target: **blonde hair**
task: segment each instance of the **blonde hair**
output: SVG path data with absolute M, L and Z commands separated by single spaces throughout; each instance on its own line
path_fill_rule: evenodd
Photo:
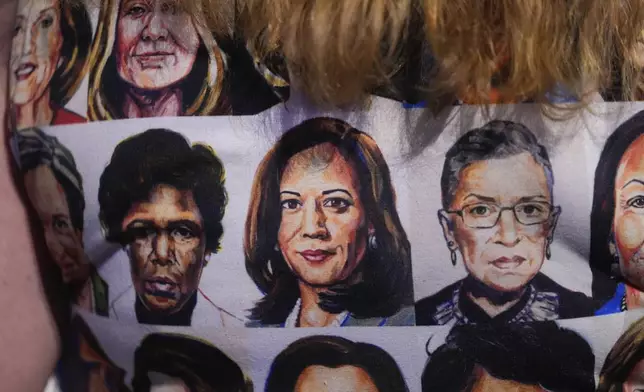
M 373 88 L 388 83 L 389 76 L 401 68 L 400 46 L 404 41 L 412 7 L 412 0 L 239 0 L 239 12 L 241 28 L 251 50 L 260 60 L 276 53 L 283 55 L 291 75 L 290 80 L 316 103 L 339 105 L 351 104 L 361 101 Z
M 545 1 L 523 0 L 424 0 L 424 7 L 427 37 L 439 64 L 439 75 L 432 90 L 453 92 L 476 103 L 501 102 L 509 103 L 530 100 L 546 102 L 548 94 L 561 87 L 572 93 L 582 93 L 583 75 L 586 60 L 583 55 L 594 57 L 597 53 L 579 51 L 580 42 L 585 42 L 585 37 L 578 35 L 580 26 L 584 21 L 583 12 L 584 4 L 597 2 L 610 3 L 603 0 L 551 0 Z
M 190 13 L 199 35 L 201 43 L 208 53 L 209 59 L 202 84 L 192 101 L 186 103 L 185 115 L 206 115 L 227 113 L 227 104 L 222 94 L 226 64 L 224 54 L 217 44 L 206 23 L 218 23 L 221 34 L 231 34 L 232 22 L 228 24 L 214 16 L 207 16 L 202 12 L 202 2 L 196 2 L 191 5 L 186 1 L 181 1 L 182 10 Z M 104 91 L 106 74 L 112 72 L 110 65 L 110 58 L 113 62 L 113 55 L 119 6 L 122 0 L 102 0 L 96 33 L 90 55 L 90 69 L 88 107 L 88 116 L 90 120 L 97 121 L 119 118 L 119 110 Z M 210 7 L 214 6 L 215 0 L 203 0 Z
M 637 0 L 594 1 L 586 0 L 591 5 L 586 9 L 587 17 L 581 28 L 580 35 L 585 38 L 582 42 L 582 58 L 586 61 L 584 72 L 588 79 L 595 81 L 600 91 L 606 91 L 611 99 L 624 100 L 641 100 L 644 87 L 642 69 L 641 64 L 637 65 L 636 54 L 637 42 L 642 40 L 642 33 L 644 29 L 644 2 Z

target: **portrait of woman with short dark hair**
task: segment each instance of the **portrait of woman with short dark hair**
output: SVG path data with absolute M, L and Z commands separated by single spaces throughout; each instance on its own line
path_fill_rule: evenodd
M 486 391 L 505 392 L 571 392 L 591 392 L 595 390 L 594 368 L 595 358 L 592 349 L 586 340 L 574 331 L 560 327 L 554 322 L 534 322 L 536 323 L 496 325 L 488 324 L 455 326 L 450 332 L 444 344 L 429 354 L 429 358 L 422 375 L 422 391 L 427 392 L 482 392 Z
M 594 312 L 593 302 L 582 293 L 570 291 L 540 272 L 544 261 L 551 258 L 551 247 L 561 208 L 554 203 L 554 176 L 548 153 L 529 129 L 523 125 L 508 121 L 493 121 L 479 128 L 473 129 L 458 139 L 446 153 L 441 179 L 442 208 L 437 213 L 447 247 L 451 255 L 451 265 L 456 266 L 461 260 L 467 273 L 467 277 L 418 302 L 416 306 L 416 319 L 418 325 L 435 325 L 492 322 L 496 323 L 541 321 L 588 316 Z
M 246 221 L 244 246 L 247 271 L 264 296 L 251 311 L 251 326 L 270 326 L 293 327 L 413 325 L 411 265 L 410 245 L 397 213 L 395 195 L 388 166 L 376 143 L 371 137 L 340 120 L 331 118 L 312 118 L 288 130 L 264 158 L 256 172 Z
M 359 342 L 354 342 L 344 338 L 333 336 L 309 336 L 293 342 L 277 356 L 271 365 L 270 373 L 266 382 L 265 392 L 312 392 L 316 391 L 335 392 L 353 391 L 376 392 L 404 392 L 408 389 L 402 374 L 395 360 L 385 351 L 381 348 L 371 344 Z
M 129 258 L 132 285 L 125 295 L 119 296 L 110 306 L 115 318 L 125 319 L 131 314 L 127 309 L 133 309 L 138 323 L 170 325 L 206 325 L 214 328 L 241 322 L 210 299 L 199 288 L 203 270 L 209 264 L 211 257 L 219 252 L 224 229 L 222 222 L 228 200 L 225 184 L 225 169 L 222 161 L 210 146 L 199 143 L 192 144 L 182 134 L 166 129 L 150 129 L 123 140 L 117 145 L 101 176 L 98 193 L 99 217 L 106 240 L 121 245 Z
M 235 392 L 253 392 L 253 386 L 240 367 L 222 351 L 206 341 L 184 335 L 165 333 L 155 333 L 146 336 L 135 351 L 134 362 L 134 376 L 132 380 L 133 392 L 154 392 L 156 386 L 164 391 Z
M 601 153 L 595 176 L 591 217 L 590 264 L 593 274 L 593 298 L 606 303 L 597 313 L 604 314 L 644 307 L 644 297 L 640 291 L 644 286 L 644 220 L 644 137 L 644 110 L 633 116 L 618 127 L 607 140 Z
M 85 310 L 104 316 L 109 316 L 109 286 L 100 276 L 96 267 L 89 258 L 84 248 L 84 214 L 86 205 L 82 178 L 71 151 L 56 138 L 37 128 L 30 128 L 15 133 L 13 138 L 27 195 L 41 225 L 47 249 L 52 260 L 59 268 L 63 282 L 71 289 L 73 303 Z
M 84 118 L 64 107 L 76 92 L 86 73 L 86 65 L 91 43 L 92 29 L 88 13 L 83 2 L 67 0 L 20 0 L 18 6 L 18 11 L 12 44 L 9 78 L 10 82 L 10 96 L 13 107 L 17 129 L 39 126 L 86 122 Z

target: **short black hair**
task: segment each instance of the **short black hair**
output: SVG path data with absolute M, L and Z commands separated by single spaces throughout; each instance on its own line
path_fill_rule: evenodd
M 422 391 L 461 392 L 469 392 L 477 380 L 477 370 L 483 369 L 493 377 L 528 385 L 538 385 L 552 392 L 591 392 L 595 390 L 594 370 L 595 358 L 591 348 L 584 338 L 575 332 L 558 326 L 554 321 L 521 324 L 515 323 L 502 325 L 484 324 L 471 324 L 456 326 L 450 332 L 445 343 L 431 354 L 422 375 Z
M 59 142 L 57 138 L 49 135 L 38 128 L 30 128 L 14 133 L 14 141 L 19 159 L 20 170 L 24 174 L 41 166 L 45 166 L 51 169 L 56 180 L 60 185 L 65 195 L 69 210 L 71 222 L 75 229 L 82 232 L 84 227 L 84 214 L 85 204 L 82 180 L 71 151 Z
M 594 300 L 608 300 L 614 295 L 617 282 L 609 277 L 614 277 L 614 271 L 610 270 L 614 259 L 609 248 L 609 242 L 613 227 L 614 212 L 616 203 L 615 198 L 615 180 L 620 162 L 625 152 L 640 136 L 644 135 L 644 111 L 641 111 L 620 125 L 610 136 L 603 147 L 595 173 L 594 181 L 593 198 L 591 213 L 591 233 L 589 262 L 593 276 L 592 290 Z
M 246 377 L 238 364 L 217 348 L 209 343 L 184 335 L 164 333 L 155 333 L 146 336 L 136 350 L 134 357 L 134 375 L 132 381 L 133 392 L 146 392 L 150 390 L 151 382 L 148 376 L 148 372 L 156 372 L 182 380 L 191 391 L 234 392 L 249 392 L 253 390 L 251 381 Z
M 335 336 L 324 336 L 319 335 L 302 338 L 292 343 L 277 356 L 271 366 L 264 392 L 278 392 L 293 391 L 299 377 L 306 368 L 317 365 L 332 368 L 337 368 L 343 366 L 355 366 L 365 371 L 370 377 L 380 392 L 401 392 L 408 391 L 404 378 L 395 360 L 385 351 L 380 347 L 370 344 L 358 342 Z
M 160 184 L 171 186 L 181 191 L 191 191 L 204 223 L 206 239 L 206 250 L 210 252 L 218 252 L 223 231 L 222 221 L 227 203 L 227 194 L 225 188 L 225 172 L 223 164 L 210 147 L 198 144 L 191 146 L 184 136 L 176 132 L 165 129 L 151 129 L 127 139 L 117 145 L 109 163 L 101 176 L 98 196 L 100 207 L 99 215 L 107 240 L 125 245 L 129 242 L 121 229 L 122 221 L 134 203 L 148 200 L 151 191 Z
M 554 183 L 552 168 L 546 148 L 539 143 L 535 135 L 524 125 L 510 121 L 493 120 L 481 127 L 469 131 L 459 138 L 446 153 L 441 179 L 442 205 L 444 209 L 449 209 L 459 182 L 459 176 L 462 170 L 473 163 L 492 159 L 501 159 L 528 152 L 544 170 L 551 196 Z

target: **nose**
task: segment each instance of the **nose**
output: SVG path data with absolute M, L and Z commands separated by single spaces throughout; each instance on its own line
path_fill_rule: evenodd
M 311 238 L 324 238 L 329 235 L 326 226 L 326 217 L 323 210 L 315 201 L 304 206 L 302 222 L 302 232 L 303 236 Z
M 520 242 L 521 238 L 518 229 L 518 223 L 515 218 L 513 212 L 510 210 L 506 210 L 501 213 L 497 227 L 495 242 L 499 243 L 508 247 L 511 247 L 516 245 Z
M 168 265 L 172 263 L 172 259 L 173 243 L 169 237 L 168 233 L 161 233 L 157 235 L 153 241 L 153 263 L 160 265 Z
M 164 13 L 158 7 L 152 11 L 150 18 L 144 29 L 142 33 L 142 39 L 145 41 L 162 41 L 167 39 L 168 35 L 168 30 L 166 24 Z
M 19 53 L 25 56 L 32 54 L 36 46 L 35 40 L 37 39 L 37 34 L 35 34 L 34 29 L 28 28 L 24 28 L 22 35 L 19 33 L 14 39 L 21 49 Z

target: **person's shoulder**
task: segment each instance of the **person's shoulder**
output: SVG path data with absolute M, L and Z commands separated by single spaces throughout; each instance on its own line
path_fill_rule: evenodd
M 67 109 L 63 107 L 60 107 L 55 110 L 54 118 L 52 120 L 52 125 L 60 125 L 73 124 L 86 123 L 87 119 L 74 112 Z
M 434 325 L 437 323 L 433 318 L 439 307 L 444 304 L 451 301 L 454 294 L 454 290 L 461 285 L 462 281 L 458 281 L 442 289 L 436 293 L 420 300 L 415 305 L 415 309 L 416 325 Z
M 416 325 L 415 308 L 412 306 L 408 306 L 401 308 L 398 312 L 391 316 L 386 318 L 381 326 L 412 326 Z
M 277 324 L 266 324 L 264 323 L 260 320 L 248 320 L 250 321 L 246 321 L 245 326 L 247 328 L 281 328 L 282 326 L 283 325 Z
M 559 300 L 560 312 L 560 319 L 573 318 L 592 316 L 597 308 L 597 304 L 590 297 L 583 293 L 571 290 L 559 284 L 550 278 L 540 272 L 533 280 L 532 285 L 540 292 L 551 292 L 556 294 Z

